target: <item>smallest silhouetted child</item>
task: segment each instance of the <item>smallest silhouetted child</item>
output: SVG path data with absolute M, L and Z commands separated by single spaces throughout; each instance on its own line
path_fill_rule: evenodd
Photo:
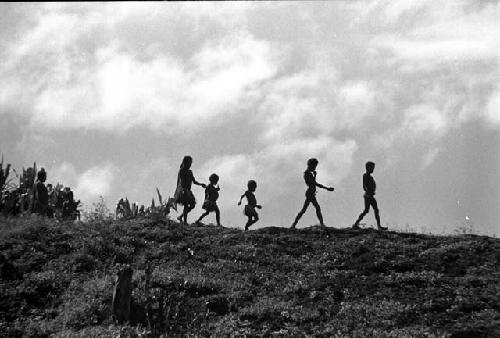
M 195 223 L 200 223 L 202 219 L 206 216 L 211 212 L 214 211 L 216 216 L 217 225 L 221 227 L 220 220 L 220 211 L 218 207 L 216 202 L 219 196 L 219 192 L 220 188 L 217 184 L 219 180 L 219 176 L 214 173 L 209 177 L 209 184 L 205 190 L 205 200 L 202 207 L 205 211 L 199 218 Z
M 363 188 L 365 192 L 364 197 L 364 209 L 352 227 L 355 229 L 359 229 L 359 223 L 363 218 L 369 211 L 371 205 L 374 211 L 378 229 L 381 230 L 387 230 L 387 227 L 381 227 L 380 220 L 379 211 L 375 197 L 376 184 L 374 179 L 371 175 L 375 168 L 375 163 L 368 161 L 365 165 L 366 171 L 363 177 Z
M 256 181 L 250 180 L 247 185 L 248 189 L 240 198 L 238 205 L 241 205 L 241 202 L 244 196 L 247 198 L 247 204 L 244 209 L 244 215 L 248 217 L 248 220 L 245 226 L 245 232 L 248 228 L 259 220 L 259 218 L 255 208 L 261 209 L 263 207 L 260 205 L 258 205 L 254 193 L 257 187 Z

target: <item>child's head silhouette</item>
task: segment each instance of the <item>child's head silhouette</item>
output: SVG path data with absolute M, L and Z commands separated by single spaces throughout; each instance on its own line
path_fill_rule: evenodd
M 371 173 L 373 172 L 375 167 L 375 163 L 370 161 L 367 161 L 365 165 L 366 171 Z
M 45 181 L 47 176 L 46 172 L 44 168 L 40 168 L 42 169 L 37 173 L 37 179 L 42 182 L 44 182 Z
M 249 180 L 247 186 L 248 186 L 248 190 L 253 191 L 255 191 L 257 187 L 257 184 L 255 180 Z
M 180 168 L 183 169 L 181 168 L 189 169 L 191 167 L 192 161 L 192 157 L 188 155 L 185 155 L 183 159 Z
M 214 173 L 210 175 L 209 178 L 210 183 L 216 185 L 219 180 L 219 176 L 216 174 Z
M 316 158 L 310 158 L 307 162 L 307 166 L 309 170 L 315 170 L 319 162 L 318 161 Z

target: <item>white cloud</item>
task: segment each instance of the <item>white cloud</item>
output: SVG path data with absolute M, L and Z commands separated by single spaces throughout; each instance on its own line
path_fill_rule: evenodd
M 338 76 L 338 71 L 332 66 L 318 65 L 298 73 L 284 76 L 269 83 L 263 91 L 263 98 L 258 106 L 259 118 L 266 126 L 265 132 L 262 138 L 264 142 L 272 142 L 332 135 L 336 132 L 344 130 L 351 131 L 358 128 L 367 118 L 376 114 L 376 104 L 378 92 L 374 89 L 369 80 L 341 81 Z
M 411 14 L 415 15 L 420 10 L 429 4 L 430 0 L 417 0 L 413 1 L 383 1 L 381 2 L 385 8 L 383 8 L 383 14 L 382 18 L 386 24 L 394 24 L 398 22 L 404 15 Z
M 84 200 L 91 200 L 95 199 L 99 196 L 106 196 L 110 191 L 112 186 L 116 168 L 112 165 L 106 165 L 104 166 L 96 166 L 89 169 L 79 176 L 75 190 L 75 194 L 79 195 Z
M 409 107 L 405 113 L 405 117 L 403 122 L 402 129 L 405 135 L 424 136 L 430 135 L 433 136 L 435 135 L 440 136 L 445 132 L 449 124 L 445 114 L 431 105 L 423 104 Z
M 121 132 L 136 126 L 143 126 L 172 133 L 202 127 L 206 123 L 237 111 L 240 103 L 254 86 L 274 75 L 277 70 L 270 45 L 265 41 L 257 39 L 244 30 L 236 30 L 230 34 L 207 36 L 202 45 L 193 46 L 188 57 L 180 58 L 176 52 L 181 46 L 163 43 L 161 39 L 142 41 L 131 40 L 136 17 L 155 15 L 144 29 L 152 30 L 174 15 L 169 6 L 115 5 L 113 6 L 51 6 L 37 7 L 37 25 L 22 34 L 16 44 L 10 45 L 0 68 L 0 76 L 8 90 L 2 91 L 0 98 L 0 112 L 23 101 L 28 107 L 22 111 L 32 116 L 32 128 L 65 129 L 87 128 Z M 178 14 L 189 22 L 194 17 L 198 20 L 216 20 L 221 24 L 227 22 L 221 13 L 233 12 L 239 15 L 245 11 L 241 6 L 214 6 L 202 5 L 198 10 L 183 6 L 175 6 Z M 190 34 L 201 28 L 189 27 Z
M 496 90 L 491 96 L 488 101 L 487 105 L 485 109 L 485 115 L 486 119 L 492 126 L 493 127 L 500 127 L 500 90 Z
M 442 151 L 442 149 L 438 147 L 437 147 L 430 150 L 424 155 L 422 167 L 424 168 L 427 167 L 433 163 L 437 157 Z
M 124 131 L 138 125 L 147 125 L 152 129 L 175 133 L 181 128 L 197 129 L 205 123 L 225 114 L 229 114 L 238 108 L 237 104 L 251 87 L 275 74 L 276 68 L 272 63 L 270 47 L 264 42 L 258 41 L 248 35 L 238 35 L 206 46 L 188 62 L 184 63 L 163 54 L 157 55 L 149 61 L 141 61 L 129 54 L 121 52 L 116 48 L 98 50 L 95 70 L 80 72 L 73 68 L 79 80 L 72 83 L 51 78 L 49 86 L 36 97 L 34 125 L 58 129 L 90 128 L 117 131 Z
M 65 186 L 74 187 L 78 179 L 78 174 L 76 168 L 72 164 L 67 162 L 63 162 L 62 164 L 48 168 L 47 173 L 47 181 L 53 184 L 54 186 L 59 183 Z
M 363 82 L 357 82 L 355 83 L 349 84 L 340 89 L 339 96 L 347 105 L 352 106 L 359 104 L 364 105 L 368 105 L 373 101 L 374 97 L 374 93 L 368 87 L 367 83 Z
M 493 36 L 488 36 L 477 39 L 469 39 L 454 38 L 444 39 L 430 37 L 426 38 L 408 39 L 389 36 L 382 36 L 373 40 L 373 43 L 379 47 L 392 49 L 398 58 L 409 61 L 420 62 L 427 62 L 434 61 L 440 64 L 451 61 L 459 61 L 476 60 L 496 58 L 500 55 Z M 434 62 L 433 64 L 422 65 L 424 66 L 435 66 Z
M 350 128 L 356 127 L 366 118 L 375 113 L 374 106 L 376 97 L 376 93 L 374 89 L 372 89 L 367 81 L 355 81 L 357 82 L 348 83 L 339 89 L 338 107 L 336 109 L 341 117 L 336 120 L 336 125 L 344 125 Z
M 387 23 L 394 25 L 398 24 L 401 28 L 395 28 L 390 31 L 374 36 L 371 42 L 374 47 L 385 48 L 393 52 L 396 60 L 411 64 L 418 69 L 433 67 L 455 61 L 471 61 L 498 60 L 500 56 L 500 48 L 497 42 L 500 37 L 498 18 L 500 14 L 500 5 L 494 4 L 480 8 L 474 8 L 473 3 L 466 1 L 451 2 L 443 4 L 431 1 L 421 1 L 417 2 L 389 2 L 382 12 L 386 14 Z M 415 69 L 406 65 L 406 69 Z
M 405 160 L 409 147 L 414 147 L 415 152 L 425 151 L 422 160 L 422 166 L 426 167 L 432 163 L 441 151 L 439 144 L 442 137 L 452 128 L 457 126 L 455 121 L 451 119 L 449 110 L 437 108 L 431 103 L 413 105 L 409 107 L 403 112 L 399 123 L 394 123 L 392 128 L 382 133 L 374 135 L 372 141 L 376 148 L 382 149 L 386 154 L 388 163 L 394 165 L 399 162 Z
M 74 192 L 75 198 L 82 200 L 85 204 L 95 200 L 100 196 L 106 196 L 111 193 L 115 177 L 117 173 L 117 168 L 111 164 L 100 165 L 91 167 L 81 173 L 72 163 L 64 162 L 59 165 L 50 167 L 47 169 L 48 177 L 47 181 L 55 186 L 58 183 L 62 184 L 66 187 L 70 187 Z

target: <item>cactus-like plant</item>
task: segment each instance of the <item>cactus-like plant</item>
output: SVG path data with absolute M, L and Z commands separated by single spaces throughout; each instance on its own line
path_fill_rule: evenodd
M 159 200 L 160 205 L 164 204 L 162 202 L 162 197 L 158 188 L 157 186 L 156 189 Z
M 9 183 L 9 179 L 8 179 L 10 172 L 11 164 L 6 164 L 6 166 L 4 169 L 3 164 L 4 166 L 3 153 L 2 155 L 0 165 L 0 192 L 2 192 L 8 187 Z
M 35 161 L 33 167 L 28 167 L 26 170 L 23 166 L 23 173 L 20 178 L 20 182 L 19 185 L 21 189 L 23 192 L 27 192 L 33 188 L 36 179 L 37 173 L 37 168 L 36 163 Z

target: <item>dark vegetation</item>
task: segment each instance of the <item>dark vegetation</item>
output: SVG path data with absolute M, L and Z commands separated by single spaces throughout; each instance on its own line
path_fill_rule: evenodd
M 174 222 L 138 218 L 131 220 L 57 223 L 51 220 L 30 218 L 22 219 L 0 220 L 0 335 L 8 337 L 34 336 L 41 337 L 66 337 L 209 336 L 430 337 L 500 337 L 500 239 L 471 235 L 445 236 L 312 227 L 298 230 L 270 227 L 247 232 L 211 226 L 182 226 Z M 132 322 L 126 325 L 115 324 L 110 313 L 114 275 L 124 264 L 134 268 L 133 287 Z M 145 273 L 149 262 L 151 273 Z

